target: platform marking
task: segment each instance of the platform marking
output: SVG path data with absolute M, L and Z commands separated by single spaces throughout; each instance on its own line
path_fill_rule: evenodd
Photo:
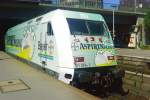
M 18 79 L 16 80 L 12 80 L 4 81 L 0 81 L 0 91 L 3 93 L 14 92 L 23 90 L 27 90 L 31 88 L 22 81 L 23 80 Z

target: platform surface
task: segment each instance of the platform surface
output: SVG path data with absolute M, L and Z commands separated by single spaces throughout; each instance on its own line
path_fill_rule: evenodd
M 1 51 L 0 52 L 0 78 L 1 86 L 3 86 L 11 84 L 14 85 L 15 83 L 15 87 L 7 86 L 11 88 L 4 89 L 9 91 L 7 92 L 0 92 L 0 100 L 100 100 L 100 99 L 96 97 L 84 92 L 80 90 L 63 83 L 55 79 L 54 79 L 45 73 L 33 68 L 29 65 L 21 62 L 12 57 L 5 53 Z M 22 89 L 22 87 L 16 85 L 20 83 L 21 82 L 17 80 L 20 80 L 24 82 L 29 88 L 18 91 L 10 91 L 11 89 L 18 87 Z
M 132 57 L 141 58 L 150 59 L 150 50 L 146 50 L 136 49 L 131 49 L 121 48 L 117 48 L 118 54 L 120 56 L 127 56 Z

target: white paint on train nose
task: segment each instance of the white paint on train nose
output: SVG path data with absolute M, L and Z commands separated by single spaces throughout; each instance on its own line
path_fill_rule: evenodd
M 104 64 L 108 63 L 108 56 L 112 56 L 111 52 L 105 51 L 107 52 L 98 52 L 96 56 L 95 57 L 95 64 L 97 65 Z
M 96 55 L 95 59 L 95 63 L 96 65 L 103 64 L 107 62 L 107 59 L 104 54 L 100 54 L 100 53 Z

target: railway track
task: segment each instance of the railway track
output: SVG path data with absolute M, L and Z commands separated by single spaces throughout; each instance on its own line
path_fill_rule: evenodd
M 126 70 L 133 72 L 140 72 L 145 74 L 150 75 L 150 58 L 146 57 L 148 58 L 140 57 L 126 56 L 119 56 L 121 55 L 117 56 L 118 62 L 118 66 Z
M 123 86 L 125 89 L 129 89 L 130 91 L 130 92 L 127 96 L 123 97 L 119 95 L 115 94 L 113 94 L 106 99 L 111 100 L 134 100 L 132 99 L 141 100 L 150 100 L 150 62 L 149 58 L 141 57 L 126 56 L 122 56 L 118 55 L 118 66 L 123 69 L 127 71 L 126 72 L 125 76 L 123 80 Z
M 124 78 L 123 81 L 124 82 L 123 85 L 124 89 L 126 90 L 130 89 L 128 90 L 130 91 L 128 95 L 122 96 L 118 94 L 113 93 L 109 95 L 109 96 L 102 99 L 103 100 L 150 100 L 150 75 L 143 74 L 135 72 L 128 71 L 127 70 Z M 103 97 L 98 96 L 101 98 Z
M 128 71 L 126 71 L 126 77 L 124 79 L 124 86 L 125 88 L 130 90 L 131 93 L 137 96 L 142 96 L 146 98 L 149 98 L 150 100 L 150 75 L 148 75 L 140 73 Z
M 123 96 L 116 94 L 112 94 L 111 96 L 107 97 L 107 100 L 150 100 L 150 75 L 140 73 L 136 72 L 126 71 L 126 74 L 124 80 L 124 84 L 123 82 L 124 89 L 129 89 L 129 91 L 130 91 L 128 95 L 124 96 Z
M 129 94 L 124 96 L 119 95 L 121 94 L 115 93 L 111 93 L 107 95 L 109 96 L 105 97 L 102 97 L 104 96 L 99 93 L 94 93 L 93 95 L 97 96 L 98 97 L 103 99 L 101 100 L 150 100 L 150 75 L 139 72 L 136 72 L 126 71 L 125 76 L 123 80 L 123 84 L 124 90 L 127 90 L 125 91 L 129 90 Z

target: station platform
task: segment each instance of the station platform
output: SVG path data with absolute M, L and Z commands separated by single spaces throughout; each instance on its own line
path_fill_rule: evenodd
M 134 49 L 130 49 L 122 48 L 117 48 L 118 54 L 120 56 L 126 56 L 138 58 L 149 59 L 150 61 L 150 50 Z
M 147 76 L 150 77 L 149 74 L 150 76 L 150 50 L 133 49 L 118 48 L 117 47 L 118 54 L 118 58 L 117 56 L 118 61 L 118 65 L 128 71 L 131 71 L 137 73 L 148 74 L 146 75 L 145 76 L 149 75 Z
M 1 51 L 0 52 L 0 100 L 100 100 L 100 98 L 98 98 L 89 94 L 84 92 L 84 91 L 77 89 L 71 86 L 57 80 L 51 77 L 45 73 L 34 68 L 29 65 L 22 62 L 18 61 L 14 58 Z

